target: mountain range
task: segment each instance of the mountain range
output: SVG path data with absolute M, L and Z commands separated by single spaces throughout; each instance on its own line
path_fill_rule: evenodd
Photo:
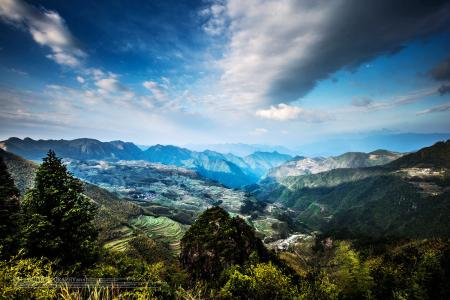
M 258 185 L 249 186 L 248 191 L 260 201 L 279 203 L 291 210 L 291 215 L 300 227 L 327 232 L 332 232 L 345 238 L 366 237 L 376 238 L 403 237 L 415 238 L 424 237 L 450 236 L 450 224 L 449 220 L 450 208 L 450 140 L 448 140 L 403 156 L 385 165 L 360 168 L 335 169 L 318 173 L 274 178 L 269 176 Z
M 103 142 L 93 139 L 86 138 L 71 140 L 34 140 L 30 138 L 21 139 L 13 137 L 0 142 L 0 148 L 12 152 L 32 161 L 40 161 L 50 149 L 54 150 L 60 157 L 81 160 L 142 160 L 150 162 L 189 168 L 208 178 L 215 180 L 229 187 L 238 187 L 258 182 L 271 168 L 275 167 L 292 158 L 290 155 L 273 152 L 258 152 L 242 157 L 237 156 L 230 153 L 224 154 L 208 150 L 199 152 L 171 145 L 156 145 L 149 147 L 144 151 L 132 143 L 120 141 Z
M 403 154 L 384 150 L 377 150 L 369 153 L 357 152 L 348 152 L 338 156 L 332 157 L 311 157 L 298 156 L 272 169 L 268 172 L 267 177 L 280 178 L 290 176 L 296 176 L 314 174 L 340 168 L 360 168 L 387 164 L 388 163 L 399 158 Z
M 450 133 L 393 133 L 389 131 L 383 131 L 379 133 L 358 134 L 342 136 L 343 137 L 335 136 L 316 142 L 304 143 L 299 143 L 299 146 L 292 149 L 298 154 L 308 156 L 334 156 L 339 155 L 345 152 L 370 152 L 379 149 L 388 149 L 397 152 L 414 152 L 440 141 L 450 139 Z
M 313 170 L 306 174 L 291 176 L 266 177 L 258 183 L 246 186 L 244 191 L 228 189 L 217 183 L 209 182 L 192 170 L 161 164 L 161 162 L 173 165 L 184 164 L 186 160 L 199 159 L 204 155 L 208 158 L 223 155 L 215 152 L 194 155 L 188 150 L 172 146 L 180 161 L 165 153 L 158 157 L 159 152 L 165 152 L 167 146 L 153 146 L 151 159 L 162 161 L 157 163 L 129 160 L 86 160 L 66 159 L 67 166 L 76 176 L 98 186 L 86 183 L 86 194 L 96 202 L 105 206 L 104 213 L 109 215 L 122 214 L 122 211 L 112 212 L 110 206 L 126 211 L 127 217 L 114 224 L 119 237 L 109 240 L 111 247 L 124 244 L 133 228 L 151 231 L 157 230 L 163 240 L 170 242 L 175 250 L 177 240 L 199 212 L 211 205 L 221 205 L 231 213 L 242 215 L 269 242 L 298 233 L 310 233 L 316 231 L 344 238 L 358 238 L 365 237 L 373 239 L 450 237 L 450 140 L 404 155 L 381 150 L 366 154 L 350 153 L 330 158 L 330 165 L 338 168 L 313 174 Z M 36 164 L 11 153 L 0 150 L 2 156 L 22 193 L 31 185 Z M 261 159 L 266 154 L 256 153 L 252 159 Z M 245 162 L 242 158 L 231 157 L 236 160 L 234 165 Z M 297 158 L 293 161 L 301 161 L 305 158 Z M 393 161 L 392 156 L 400 156 Z M 100 189 L 105 187 L 109 192 Z
M 295 156 L 296 152 L 286 147 L 275 145 L 250 144 L 238 143 L 223 143 L 221 144 L 188 144 L 183 146 L 191 150 L 197 151 L 201 151 L 210 150 L 224 154 L 230 153 L 239 156 L 246 156 L 251 154 L 255 152 L 276 152 L 283 153 Z

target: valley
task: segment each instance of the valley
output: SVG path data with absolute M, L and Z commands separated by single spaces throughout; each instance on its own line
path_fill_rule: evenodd
M 185 224 L 191 224 L 200 213 L 210 206 L 220 205 L 232 213 L 237 214 L 246 196 L 244 192 L 227 188 L 213 181 L 206 179 L 194 172 L 184 168 L 141 161 L 118 161 L 114 162 L 102 161 L 86 161 L 66 160 L 67 168 L 77 177 L 114 193 L 120 197 L 134 202 L 148 211 L 157 215 L 169 215 Z
M 202 212 L 212 206 L 221 206 L 232 215 L 240 215 L 256 230 L 257 235 L 270 247 L 276 249 L 285 249 L 299 241 L 308 240 L 308 236 L 331 232 L 338 232 L 346 237 L 368 234 L 374 238 L 393 236 L 415 237 L 434 235 L 437 229 L 441 234 L 450 228 L 441 226 L 445 221 L 448 203 L 440 199 L 449 198 L 448 170 L 442 162 L 449 151 L 447 142 L 430 147 L 443 158 L 432 152 L 432 162 L 425 163 L 424 158 L 429 148 L 422 149 L 422 153 L 404 155 L 379 149 L 370 153 L 347 153 L 337 157 L 321 158 L 296 157 L 283 163 L 284 157 L 273 163 L 273 155 L 258 152 L 248 156 L 245 165 L 243 159 L 231 155 L 227 157 L 241 167 L 251 165 L 253 170 L 269 169 L 268 174 L 257 184 L 248 185 L 241 189 L 232 189 L 204 176 L 193 169 L 180 166 L 183 157 L 175 147 L 158 147 L 159 155 L 153 154 L 152 160 L 162 160 L 166 164 L 144 160 L 122 160 L 105 157 L 101 159 L 83 159 L 65 158 L 64 163 L 72 174 L 86 182 L 86 194 L 105 209 L 103 221 L 108 220 L 104 235 L 105 247 L 123 251 L 134 237 L 141 235 L 164 244 L 169 251 L 179 252 L 179 240 L 187 229 Z M 12 162 L 19 161 L 23 168 L 34 169 L 36 165 L 26 160 L 16 157 L 6 161 L 19 183 L 20 190 L 24 191 L 29 185 L 17 171 L 22 169 Z M 436 214 L 432 223 L 422 223 L 423 215 Z M 118 202 L 120 207 L 127 207 L 123 212 L 116 211 Z M 107 194 L 110 201 L 97 200 Z M 211 158 L 219 154 L 205 151 Z M 113 226 L 110 219 L 121 219 Z M 390 206 L 389 213 L 384 210 Z M 423 158 L 418 161 L 414 157 Z
M 239 188 L 231 188 L 201 174 L 194 169 L 176 165 L 177 157 L 166 153 L 162 155 L 166 164 L 144 160 L 115 159 L 108 157 L 96 159 L 75 159 L 68 156 L 61 161 L 68 171 L 83 182 L 83 197 L 95 204 L 98 210 L 93 222 L 99 231 L 98 240 L 105 253 L 157 263 L 162 261 L 169 265 L 175 265 L 187 254 L 182 244 L 193 228 L 204 233 L 192 236 L 194 240 L 205 235 L 209 244 L 211 232 L 204 232 L 195 225 L 209 211 L 233 217 L 240 216 L 229 224 L 245 224 L 254 234 L 254 239 L 231 247 L 228 251 L 236 252 L 238 248 L 243 251 L 251 245 L 263 253 L 269 250 L 274 260 L 280 259 L 281 266 L 286 265 L 286 272 L 297 272 L 295 276 L 306 276 L 307 272 L 315 272 L 310 264 L 321 263 L 320 252 L 315 252 L 317 247 L 337 251 L 343 247 L 349 251 L 347 241 L 354 240 L 364 244 L 366 240 L 376 245 L 386 240 L 401 241 L 405 239 L 424 240 L 435 237 L 450 238 L 450 224 L 448 218 L 450 201 L 449 167 L 450 141 L 438 143 L 414 153 L 403 155 L 386 151 L 377 151 L 373 153 L 347 153 L 337 157 L 323 158 L 295 158 L 282 163 L 280 159 L 258 182 Z M 30 161 L 12 153 L 0 149 L 0 154 L 17 185 L 23 198 L 27 191 L 32 187 L 39 163 Z M 269 168 L 270 163 L 262 163 L 266 155 L 257 152 L 253 157 L 253 171 L 260 165 Z M 196 257 L 204 254 L 202 248 L 194 247 L 199 254 L 189 254 L 186 259 L 195 261 Z M 230 242 L 229 238 L 222 241 L 222 236 L 215 236 L 213 245 Z M 232 235 L 237 232 L 232 230 L 223 232 Z M 207 223 L 215 228 L 220 223 Z M 336 251 L 334 260 L 341 257 Z M 444 248 L 438 241 L 439 251 Z M 243 162 L 237 159 L 236 166 Z
M 241 213 L 241 207 L 249 196 L 242 190 L 230 189 L 216 182 L 203 177 L 194 171 L 179 167 L 143 161 L 117 161 L 93 160 L 83 161 L 65 158 L 64 163 L 75 176 L 85 181 L 85 194 L 100 206 L 100 213 L 97 221 L 103 229 L 101 233 L 101 240 L 105 243 L 105 247 L 123 251 L 136 236 L 143 235 L 164 245 L 170 251 L 175 253 L 179 252 L 179 241 L 186 230 L 201 213 L 208 208 L 218 204 L 232 215 L 238 215 L 244 218 L 256 229 L 258 236 L 269 241 L 285 236 L 292 231 L 287 224 L 275 218 L 283 208 L 276 205 L 270 205 L 255 218 L 246 213 Z M 19 182 L 23 181 L 23 174 L 27 174 L 28 178 L 21 186 L 22 195 L 32 186 L 36 164 L 8 152 L 0 150 L 0 154 L 4 158 L 13 177 Z
M 309 235 L 314 232 L 338 232 L 348 237 L 367 234 L 375 238 L 397 235 L 410 237 L 431 235 L 436 230 L 444 230 L 440 224 L 444 222 L 447 202 L 432 200 L 449 198 L 448 165 L 449 142 L 437 144 L 420 152 L 404 155 L 384 150 L 362 153 L 354 152 L 327 158 L 290 157 L 272 153 L 256 152 L 243 158 L 231 154 L 225 155 L 207 150 L 201 153 L 171 146 L 153 146 L 147 149 L 147 159 L 135 160 L 118 159 L 119 154 L 98 159 L 101 152 L 88 151 L 93 144 L 103 146 L 112 144 L 94 142 L 86 138 L 87 144 L 79 144 L 78 156 L 64 147 L 60 149 L 65 156 L 64 163 L 75 176 L 90 184 L 106 190 L 114 197 L 135 207 L 140 212 L 127 216 L 126 225 L 113 230 L 119 238 L 108 241 L 106 245 L 120 249 L 138 232 L 166 244 L 174 251 L 178 251 L 177 240 L 202 211 L 217 204 L 225 209 L 232 215 L 239 215 L 252 226 L 267 245 L 285 239 L 301 234 Z M 201 172 L 191 166 L 193 156 L 204 159 L 203 166 L 207 166 L 211 159 L 226 159 L 243 173 L 251 171 L 262 179 L 241 189 L 229 188 Z M 120 150 L 135 149 L 133 144 L 119 142 L 110 142 Z M 425 224 L 421 216 L 435 214 L 432 223 Z M 22 176 L 16 176 L 21 190 L 27 185 Z M 23 160 L 27 168 L 35 168 L 33 163 Z M 31 157 L 31 150 L 27 148 L 21 151 Z M 13 174 L 21 170 L 11 165 Z M 34 144 L 41 144 L 46 142 L 40 141 Z

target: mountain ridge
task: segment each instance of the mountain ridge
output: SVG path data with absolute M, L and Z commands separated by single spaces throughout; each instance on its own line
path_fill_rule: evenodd
M 223 154 L 209 150 L 198 152 L 172 145 L 155 145 L 143 150 L 132 143 L 118 140 L 107 142 L 102 142 L 96 139 L 84 138 L 69 140 L 34 140 L 30 138 L 21 139 L 13 137 L 0 142 L 0 148 L 34 161 L 40 161 L 49 149 L 54 150 L 60 157 L 81 160 L 97 159 L 116 160 L 142 160 L 170 165 L 186 167 L 194 170 L 206 177 L 217 181 L 230 187 L 238 187 L 255 183 L 271 168 L 280 164 L 291 157 L 287 155 L 276 152 L 269 153 L 265 156 L 267 161 L 263 161 L 264 157 L 261 153 L 254 156 L 242 157 Z
M 402 153 L 379 149 L 368 153 L 360 152 L 347 152 L 338 156 L 324 157 L 313 157 L 297 156 L 281 165 L 270 170 L 266 177 L 278 179 L 289 176 L 297 176 L 315 174 L 341 168 L 359 168 L 383 165 L 401 157 Z
M 450 224 L 447 217 L 450 212 L 450 169 L 448 164 L 450 155 L 450 140 L 448 140 L 406 155 L 385 165 L 360 168 L 335 169 L 319 173 L 284 177 L 280 179 L 268 178 L 247 191 L 258 200 L 279 203 L 292 210 L 296 220 L 311 230 L 319 230 L 325 233 L 338 235 L 345 238 L 356 238 L 360 237 L 381 238 L 397 237 L 404 238 L 431 238 L 435 236 L 443 236 L 450 237 Z

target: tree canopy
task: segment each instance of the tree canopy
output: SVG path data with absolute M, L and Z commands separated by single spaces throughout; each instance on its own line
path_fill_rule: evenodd
M 18 190 L 15 186 L 14 181 L 8 171 L 6 165 L 0 156 L 0 257 L 6 257 L 12 254 L 17 246 L 18 219 L 18 215 L 20 207 L 19 199 L 20 195 Z
M 268 260 L 269 256 L 268 252 L 260 240 L 256 237 L 253 229 L 242 219 L 238 217 L 231 218 L 226 211 L 217 206 L 206 210 L 199 217 L 189 229 L 181 240 L 181 263 L 195 278 L 212 279 L 218 278 L 223 270 L 235 264 L 241 265 L 247 262 L 251 256 L 263 260 Z
M 97 231 L 92 221 L 95 215 L 96 207 L 89 199 L 82 194 L 82 182 L 75 178 L 67 171 L 66 167 L 51 149 L 37 170 L 34 187 L 27 193 L 23 203 L 23 209 L 27 220 L 24 228 L 25 236 L 25 245 L 29 256 L 59 259 L 62 264 L 84 264 L 92 261 L 96 251 L 96 241 Z

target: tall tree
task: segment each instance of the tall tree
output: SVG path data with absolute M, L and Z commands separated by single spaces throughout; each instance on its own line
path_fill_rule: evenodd
M 82 193 L 82 183 L 68 172 L 65 166 L 51 149 L 37 170 L 34 187 L 27 194 L 23 203 L 23 208 L 27 221 L 24 229 L 25 235 L 25 245 L 29 255 L 38 257 L 42 256 L 59 260 L 64 265 L 79 264 L 83 265 L 92 261 L 96 252 L 96 241 L 97 231 L 92 222 L 96 212 L 96 206 L 86 197 Z
M 222 271 L 233 265 L 242 265 L 250 260 L 251 256 L 258 260 L 267 261 L 272 257 L 263 244 L 255 235 L 254 230 L 242 219 L 238 217 L 231 218 L 226 211 L 219 207 L 212 207 L 203 212 L 189 229 L 183 237 L 181 241 L 181 251 L 180 260 L 183 267 L 187 269 L 194 279 L 204 279 L 213 281 L 218 279 Z
M 0 157 L 0 258 L 7 258 L 15 252 L 19 240 L 17 235 L 18 231 L 20 202 L 19 201 L 20 194 L 14 183 L 14 181 L 8 171 L 2 157 Z

